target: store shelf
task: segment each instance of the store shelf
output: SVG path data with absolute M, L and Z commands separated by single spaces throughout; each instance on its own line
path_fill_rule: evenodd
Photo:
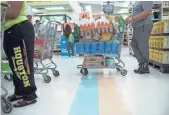
M 169 36 L 169 33 L 164 33 L 162 34 L 151 34 L 151 36 Z
M 151 19 L 154 21 L 158 21 L 162 19 L 160 19 Z
M 169 7 L 163 7 L 163 9 L 165 9 L 169 10 Z
M 151 47 L 148 49 L 152 49 L 164 51 L 169 51 L 169 48 L 155 48 Z
M 150 59 L 149 64 L 150 66 L 155 69 L 163 73 L 169 73 L 169 64 L 161 64 L 155 61 L 151 60 Z

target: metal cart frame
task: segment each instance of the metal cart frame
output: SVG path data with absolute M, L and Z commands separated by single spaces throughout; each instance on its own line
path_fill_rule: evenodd
M 1 84 L 1 89 L 5 92 L 4 95 L 1 95 L 1 108 L 4 113 L 10 113 L 12 111 L 13 107 L 11 103 L 9 103 L 11 102 L 7 100 L 6 97 L 8 94 L 8 92 L 6 88 Z M 4 28 L 5 18 L 5 14 L 8 8 L 10 8 L 10 5 L 2 3 L 1 4 L 1 14 L 2 12 L 1 17 L 1 27 L 2 25 L 1 30 L 2 28 L 1 33 L 1 54 L 3 50 L 3 46 L 4 32 Z M 2 63 L 2 60 L 1 61 Z M 2 74 L 2 71 L 1 72 Z
M 45 82 L 48 83 L 51 81 L 51 77 L 47 75 L 48 73 L 48 69 L 51 69 L 52 72 L 55 77 L 57 77 L 61 74 L 58 73 L 60 72 L 56 70 L 57 66 L 53 61 L 52 58 L 54 52 L 53 52 L 55 40 L 56 40 L 57 26 L 61 23 L 50 21 L 52 22 L 48 22 L 44 27 L 45 28 L 40 29 L 38 29 L 38 36 L 42 38 L 43 38 L 44 41 L 45 41 L 48 40 L 48 42 L 53 42 L 49 45 L 51 45 L 51 49 L 49 54 L 46 58 L 45 55 L 45 49 L 48 47 L 46 43 L 44 42 L 43 41 L 43 48 L 41 50 L 41 55 L 40 59 L 36 58 L 35 57 L 34 62 L 36 66 L 34 67 L 35 69 L 34 73 L 37 74 L 42 74 L 43 77 Z M 46 64 L 43 64 L 43 61 L 48 59 L 50 62 Z M 42 65 L 42 68 L 39 68 L 39 64 Z M 40 26 L 38 27 L 40 28 Z M 52 66 L 53 64 L 53 68 Z

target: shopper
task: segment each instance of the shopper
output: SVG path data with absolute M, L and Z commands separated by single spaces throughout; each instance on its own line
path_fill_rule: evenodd
M 16 107 L 20 107 L 32 104 L 36 102 L 37 95 L 35 93 L 37 89 L 35 85 L 34 75 L 33 64 L 34 41 L 35 36 L 33 26 L 29 20 L 28 22 L 28 20 L 25 13 L 26 7 L 26 2 L 24 1 L 9 1 L 5 3 L 7 3 L 11 6 L 8 10 L 6 14 L 5 30 L 4 35 L 4 49 L 7 56 L 9 60 L 10 67 L 13 73 L 13 81 L 15 88 L 14 94 L 7 98 L 11 101 L 18 101 L 12 106 Z
M 149 60 L 149 43 L 148 45 L 149 40 L 149 36 L 150 36 L 153 25 L 151 17 L 152 8 L 153 4 L 153 1 L 136 1 L 133 9 L 133 13 L 131 17 L 130 15 L 125 21 L 129 23 L 131 22 L 133 27 L 133 37 L 131 43 L 132 48 L 134 52 L 134 54 L 137 59 L 139 63 L 139 68 L 133 72 L 141 74 L 148 73 L 149 73 L 149 66 L 148 68 Z
M 41 23 L 40 20 L 36 20 L 34 25 L 35 33 L 39 33 L 39 28 Z
M 74 38 L 71 27 L 68 23 L 65 27 L 64 35 L 66 38 L 67 43 L 67 47 L 69 58 L 71 56 L 71 52 L 72 52 L 72 56 L 74 56 Z

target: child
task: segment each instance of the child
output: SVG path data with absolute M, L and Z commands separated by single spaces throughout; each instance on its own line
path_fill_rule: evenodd
M 72 31 L 72 30 L 69 24 L 68 23 L 65 27 L 64 36 L 66 37 L 67 43 L 67 47 L 69 58 L 71 55 L 71 50 L 72 52 L 72 56 L 74 56 L 74 37 Z

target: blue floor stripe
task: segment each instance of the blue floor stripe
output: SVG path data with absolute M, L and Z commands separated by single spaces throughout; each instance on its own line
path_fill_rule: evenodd
M 75 96 L 74 100 L 70 109 L 70 114 L 68 115 L 99 115 L 99 107 L 98 86 L 98 78 L 99 77 L 95 76 L 90 77 L 92 76 L 85 77 L 85 75 L 82 79 Z

